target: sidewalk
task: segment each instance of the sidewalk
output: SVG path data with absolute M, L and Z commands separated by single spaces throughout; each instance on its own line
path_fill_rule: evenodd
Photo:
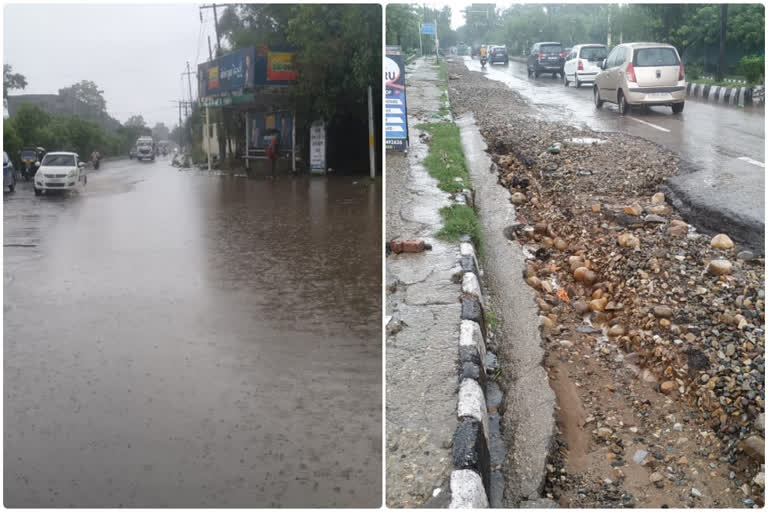
M 452 281 L 459 258 L 457 242 L 446 243 L 434 237 L 443 225 L 439 209 L 450 204 L 449 195 L 439 189 L 422 164 L 428 150 L 416 125 L 436 120 L 440 104 L 438 71 L 432 60 L 417 59 L 407 69 L 408 118 L 410 134 L 410 150 L 408 155 L 391 151 L 387 155 L 387 239 L 422 239 L 432 245 L 432 250 L 414 254 L 391 254 L 387 259 L 387 310 L 386 373 L 387 433 L 386 464 L 387 505 L 393 508 L 422 506 L 428 501 L 435 506 L 447 506 L 439 499 L 447 495 L 449 478 L 452 468 L 452 439 L 458 424 L 456 412 L 457 394 L 457 343 L 459 331 L 461 284 Z

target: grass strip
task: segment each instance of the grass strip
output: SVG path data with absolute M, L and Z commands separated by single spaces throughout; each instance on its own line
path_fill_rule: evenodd
M 469 173 L 466 167 L 465 158 L 461 144 L 458 126 L 451 122 L 437 122 L 417 125 L 417 128 L 430 134 L 429 151 L 424 163 L 430 175 L 438 180 L 438 185 L 441 190 L 451 193 L 457 192 L 470 187 Z M 457 183 L 456 179 L 461 177 L 462 181 Z
M 444 222 L 443 228 L 437 233 L 437 237 L 444 240 L 453 241 L 459 240 L 462 235 L 466 234 L 470 236 L 478 251 L 480 251 L 482 246 L 480 223 L 476 213 L 471 207 L 464 205 L 452 205 L 441 208 L 440 213 L 443 218 Z

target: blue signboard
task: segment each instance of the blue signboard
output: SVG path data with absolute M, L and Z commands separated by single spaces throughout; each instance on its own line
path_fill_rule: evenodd
M 426 24 L 421 24 L 421 33 L 425 35 L 435 35 L 435 25 L 432 23 L 424 23 Z
M 384 80 L 385 84 L 385 141 L 386 149 L 401 150 L 406 150 L 408 146 L 408 133 L 406 99 L 405 82 L 405 68 L 403 58 L 398 51 L 387 51 L 385 58 Z
M 297 79 L 296 60 L 296 53 L 292 50 L 273 50 L 263 46 L 258 48 L 247 48 L 222 56 L 198 66 L 198 85 L 200 98 L 227 95 L 241 95 L 243 90 L 259 86 L 268 86 L 295 85 Z

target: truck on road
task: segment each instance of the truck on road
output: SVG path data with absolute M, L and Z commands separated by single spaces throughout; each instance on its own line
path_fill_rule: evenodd
M 151 136 L 142 136 L 137 139 L 136 146 L 136 160 L 144 160 L 146 159 L 154 162 L 156 155 L 156 146 L 154 140 Z

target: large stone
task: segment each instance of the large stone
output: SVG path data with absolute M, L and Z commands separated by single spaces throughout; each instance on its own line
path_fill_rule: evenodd
M 764 463 L 765 457 L 765 443 L 763 438 L 758 436 L 750 436 L 741 442 L 741 448 L 746 454 L 755 460 Z
M 732 264 L 727 260 L 721 259 L 716 260 L 712 260 L 708 265 L 707 269 L 711 274 L 716 275 L 726 275 L 731 274 L 732 270 Z
M 688 225 L 684 223 L 680 223 L 683 221 L 672 220 L 670 224 L 667 229 L 667 234 L 674 236 L 682 236 L 687 234 L 689 229 Z
M 624 335 L 625 331 L 624 327 L 618 324 L 613 326 L 609 329 L 607 333 L 609 337 L 615 337 Z
M 567 242 L 561 238 L 556 238 L 554 241 L 554 245 L 556 249 L 560 251 L 564 251 L 567 250 L 568 246 Z
M 666 205 L 660 204 L 658 205 L 654 205 L 647 208 L 646 209 L 647 212 L 652 214 L 659 215 L 664 215 L 668 214 L 670 210 L 669 209 Z
M 518 205 L 522 204 L 526 201 L 526 197 L 523 193 L 519 192 L 516 192 L 511 196 L 510 200 L 514 205 Z
M 606 298 L 602 297 L 603 298 L 595 299 L 589 302 L 589 307 L 591 311 L 596 312 L 600 312 L 604 310 L 608 302 Z
M 676 382 L 672 381 L 666 381 L 661 384 L 660 389 L 662 393 L 668 394 L 675 390 L 677 386 Z
M 589 311 L 589 306 L 586 302 L 579 300 L 578 301 L 574 301 L 572 305 L 575 311 L 580 314 L 583 314 Z
M 555 322 L 550 319 L 549 317 L 542 315 L 541 314 L 539 318 L 540 322 L 540 326 L 547 328 L 552 329 L 556 326 Z
M 727 235 L 723 234 L 719 234 L 712 238 L 711 242 L 711 246 L 718 249 L 730 249 L 734 247 L 734 243 Z
M 638 203 L 635 203 L 631 205 L 624 208 L 624 212 L 630 215 L 634 216 L 638 216 L 642 213 L 643 209 L 642 208 Z
M 653 314 L 658 318 L 671 318 L 673 314 L 673 311 L 671 307 L 663 305 L 653 307 Z
M 665 196 L 663 193 L 659 192 L 652 196 L 651 201 L 654 204 L 661 204 L 665 202 Z
M 618 236 L 618 243 L 620 247 L 639 247 L 641 241 L 637 237 L 628 233 L 624 233 Z

